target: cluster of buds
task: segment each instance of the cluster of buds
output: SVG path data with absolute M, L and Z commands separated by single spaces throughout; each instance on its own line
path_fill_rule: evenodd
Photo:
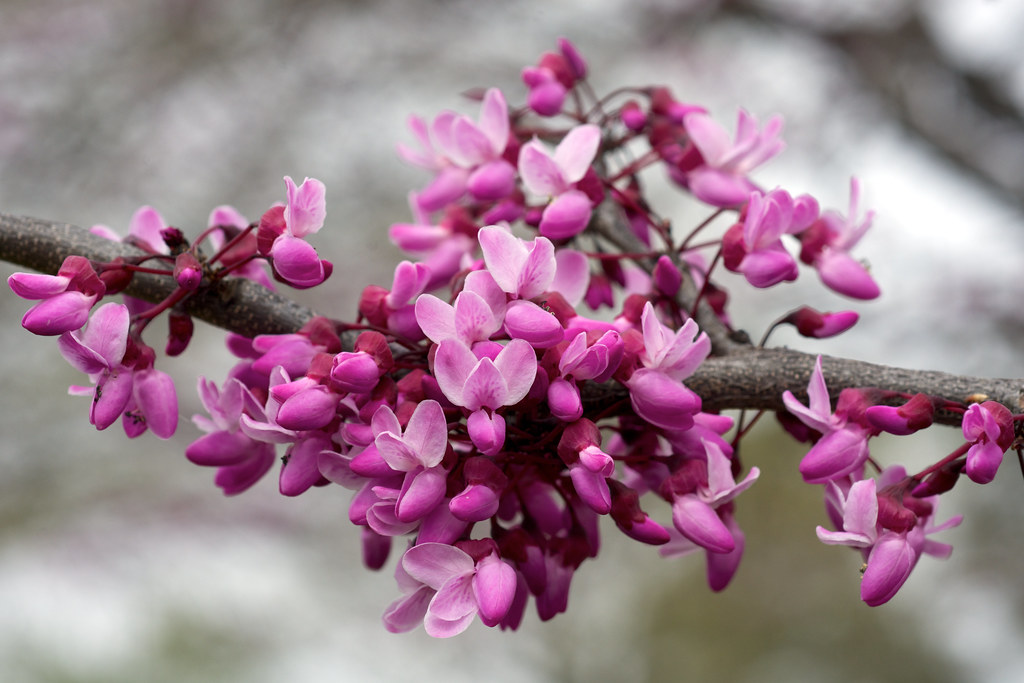
M 394 632 L 422 625 L 433 637 L 455 636 L 478 616 L 486 626 L 517 627 L 532 596 L 542 620 L 565 611 L 573 573 L 599 551 L 602 516 L 630 538 L 672 555 L 703 551 L 712 590 L 725 589 L 739 567 L 745 540 L 736 518 L 737 497 L 757 481 L 760 469 L 742 464 L 738 447 L 745 430 L 732 417 L 703 410 L 702 399 L 685 384 L 714 350 L 709 330 L 727 338 L 733 330 L 717 267 L 739 274 L 756 289 L 791 281 L 812 267 L 827 287 L 852 299 L 874 299 L 879 287 L 851 251 L 871 224 L 871 214 L 858 218 L 858 182 L 852 181 L 848 214 L 821 210 L 813 197 L 759 187 L 749 173 L 783 149 L 779 117 L 763 125 L 741 110 L 734 137 L 699 106 L 678 101 L 665 87 L 631 89 L 598 99 L 587 82 L 587 65 L 571 42 L 523 70 L 527 104 L 513 109 L 498 89 L 482 91 L 477 119 L 451 111 L 409 121 L 418 146 L 399 146 L 400 157 L 429 171 L 432 178 L 409 198 L 413 222 L 393 224 L 389 238 L 411 257 L 396 266 L 391 285 L 363 289 L 355 320 L 314 319 L 293 334 L 227 337 L 238 362 L 220 385 L 201 377 L 198 390 L 208 415 L 194 417 L 203 434 L 185 450 L 189 461 L 216 469 L 215 482 L 229 496 L 250 488 L 280 461 L 279 490 L 290 497 L 327 484 L 350 489 L 349 520 L 361 528 L 365 565 L 379 570 L 397 544 L 396 578 L 402 594 L 385 612 L 384 624 Z M 210 281 L 229 276 L 306 288 L 322 284 L 332 269 L 304 239 L 324 226 L 326 201 L 322 182 L 285 179 L 287 199 L 251 224 L 229 206 L 213 210 L 208 228 L 192 245 L 148 207 L 135 214 L 128 239 L 145 254 L 132 262 L 97 264 L 72 256 L 56 276 L 17 274 L 9 281 L 16 294 L 39 301 L 22 323 L 36 334 L 60 335 L 61 352 L 94 383 L 90 420 L 101 430 L 123 416 L 130 437 L 146 428 L 166 439 L 178 424 L 173 382 L 153 367 L 155 353 L 142 342 L 142 331 L 158 313 L 170 312 L 169 355 L 184 351 L 192 327 L 180 304 Z M 951 488 L 962 468 L 976 482 L 990 481 L 1013 437 L 1014 415 L 997 403 L 950 405 L 925 397 L 899 397 L 849 388 L 833 413 L 819 360 L 808 388 L 808 406 L 787 392 L 781 418 L 797 438 L 815 442 L 799 466 L 805 481 L 825 485 L 827 510 L 837 530 L 818 529 L 823 542 L 855 546 L 866 555 L 862 599 L 876 605 L 893 597 L 921 554 L 949 554 L 926 536 L 960 521 L 933 526 L 935 495 Z M 891 467 L 871 479 L 868 440 L 882 430 L 906 434 L 928 425 L 934 410 L 963 412 L 964 448 L 916 476 Z M 660 172 L 707 207 L 709 219 L 683 235 L 651 209 L 643 193 L 647 173 Z M 120 291 L 136 271 L 173 277 L 175 292 L 160 304 L 97 302 Z M 823 313 L 804 307 L 780 319 L 810 338 L 841 334 L 858 320 L 855 312 Z M 717 238 L 693 239 L 720 217 L 728 217 Z M 213 256 L 198 249 L 208 239 Z

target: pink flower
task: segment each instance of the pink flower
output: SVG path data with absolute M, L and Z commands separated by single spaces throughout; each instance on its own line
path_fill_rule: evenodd
M 819 526 L 816 530 L 819 539 L 826 544 L 851 546 L 860 549 L 866 559 L 860 590 L 862 600 L 870 606 L 877 606 L 890 600 L 904 584 L 922 553 L 942 558 L 948 557 L 952 550 L 949 545 L 929 539 L 929 535 L 958 525 L 963 519 L 958 515 L 935 527 L 931 523 L 938 497 L 918 499 L 893 487 L 906 477 L 901 467 L 891 467 L 882 472 L 879 481 L 884 487 L 876 493 L 876 481 L 871 479 L 854 481 L 845 496 L 839 484 L 830 481 L 826 489 L 826 500 L 833 515 L 841 515 L 841 530 L 830 531 Z M 891 497 L 894 491 L 898 497 L 904 496 L 915 501 L 913 513 L 903 505 L 902 499 L 893 501 Z M 883 514 L 880 505 L 885 500 L 888 511 L 896 510 L 899 514 Z
M 275 274 L 281 279 L 296 288 L 307 288 L 320 284 L 331 274 L 331 264 L 319 258 L 316 250 L 303 239 L 319 231 L 322 227 L 326 216 L 324 184 L 318 180 L 306 178 L 298 188 L 290 177 L 285 177 L 287 192 L 287 203 L 282 210 L 274 207 L 265 214 L 260 223 L 260 232 L 266 233 L 266 237 L 260 235 L 261 240 L 273 239 L 268 251 Z
M 236 379 L 229 379 L 220 391 L 213 382 L 199 378 L 199 396 L 210 417 L 198 415 L 193 417 L 193 422 L 206 433 L 187 447 L 186 458 L 199 465 L 219 468 L 214 482 L 223 489 L 226 495 L 233 495 L 245 490 L 261 478 L 272 466 L 276 459 L 273 444 L 255 440 L 241 431 L 239 421 L 243 414 L 261 414 L 263 409 L 245 386 Z
M 962 430 L 965 438 L 972 444 L 966 455 L 966 465 L 964 471 L 976 483 L 985 484 L 993 480 L 1005 452 L 1014 440 L 1013 417 L 1007 408 L 998 402 L 987 401 L 980 404 L 973 404 L 969 407 L 962 420 Z
M 601 129 L 594 124 L 583 124 L 569 131 L 551 154 L 539 140 L 534 139 L 524 145 L 520 151 L 518 166 L 520 175 L 527 190 L 536 195 L 554 198 L 543 212 L 539 227 L 540 234 L 555 240 L 567 239 L 579 233 L 587 226 L 591 213 L 591 202 L 587 194 L 574 187 L 582 179 L 596 156 L 601 140 Z
M 468 190 L 477 200 L 497 200 L 509 195 L 515 190 L 515 168 L 502 157 L 509 140 L 510 124 L 507 103 L 499 89 L 491 88 L 483 96 L 478 123 L 466 116 L 448 110 L 437 115 L 429 127 L 418 117 L 410 118 L 409 125 L 420 144 L 421 151 L 400 144 L 398 153 L 407 161 L 435 172 L 434 180 L 417 196 L 418 205 L 427 211 L 436 211 L 459 199 Z
M 700 398 L 683 384 L 682 380 L 690 376 L 710 352 L 710 341 L 705 333 L 698 334 L 697 323 L 690 318 L 678 331 L 672 331 L 659 321 L 652 305 L 647 301 L 641 317 L 644 345 L 641 361 L 644 366 L 634 372 L 626 383 L 633 407 L 639 416 L 656 426 L 671 430 L 684 430 L 693 425 L 692 416 L 701 410 Z
M 441 406 L 436 401 L 426 400 L 418 404 L 403 431 L 396 415 L 388 406 L 382 405 L 376 411 L 372 419 L 372 426 L 375 437 L 374 443 L 381 457 L 395 472 L 405 472 L 404 482 L 395 504 L 396 517 L 403 522 L 411 522 L 422 518 L 432 511 L 444 497 L 447 474 L 441 463 L 448 448 L 447 425 Z
M 106 291 L 106 287 L 92 267 L 87 258 L 72 255 L 65 259 L 56 275 L 29 273 L 14 273 L 8 279 L 8 284 L 14 293 L 22 298 L 41 301 L 26 312 L 22 320 L 22 327 L 37 335 L 57 335 L 79 329 L 85 325 L 92 307 Z
M 101 306 L 96 310 L 87 326 L 81 332 L 64 332 L 58 340 L 60 352 L 72 366 L 88 375 L 95 389 L 72 387 L 73 393 L 93 395 L 90 410 L 90 422 L 101 430 L 111 425 L 124 411 L 132 395 L 133 369 L 123 364 L 123 360 L 128 346 L 129 312 L 125 305 L 110 302 Z
M 501 290 L 487 271 L 474 271 L 466 277 L 465 286 L 456 298 L 454 305 L 449 305 L 433 295 L 425 294 L 419 297 L 415 304 L 416 321 L 426 336 L 436 343 L 452 338 L 458 339 L 468 345 L 487 340 L 501 328 L 504 321 L 507 305 L 505 292 Z
M 437 543 L 422 543 L 407 550 L 396 570 L 396 580 L 405 596 L 394 602 L 384 613 L 385 628 L 393 632 L 403 632 L 413 629 L 421 620 L 428 635 L 441 638 L 451 637 L 464 631 L 478 613 L 485 624 L 494 625 L 501 621 L 509 611 L 516 591 L 517 579 L 515 570 L 500 558 L 494 549 L 477 560 L 466 552 L 454 546 Z
M 537 366 L 535 351 L 529 343 L 520 339 L 513 339 L 492 359 L 486 356 L 478 359 L 470 348 L 457 339 L 445 339 L 438 346 L 434 363 L 434 371 L 440 389 L 453 404 L 464 407 L 475 413 L 486 410 L 492 412 L 503 406 L 514 405 L 524 398 L 530 389 L 536 376 Z M 502 447 L 504 439 L 504 419 L 494 413 L 485 420 L 471 417 L 469 433 L 472 440 L 486 455 L 495 453 Z
M 759 192 L 751 193 L 741 233 L 734 228 L 727 233 L 723 243 L 726 267 L 743 274 L 751 285 L 762 288 L 797 279 L 798 271 L 796 261 L 785 248 L 781 240 L 782 235 L 806 229 L 817 217 L 818 211 L 817 202 L 805 195 L 795 200 L 784 190 L 774 190 L 766 195 Z
M 784 393 L 783 400 L 787 409 L 806 426 L 823 435 L 802 459 L 799 468 L 804 480 L 809 483 L 824 483 L 851 473 L 864 463 L 869 454 L 867 441 L 871 434 L 869 429 L 857 423 L 848 421 L 844 411 L 838 407 L 836 414 L 832 414 L 831 403 L 822 372 L 820 355 L 816 361 L 808 386 L 809 403 L 804 407 L 789 390 Z
M 757 120 L 742 109 L 739 114 L 735 141 L 731 141 L 726 130 L 705 113 L 693 112 L 685 116 L 684 125 L 693 143 L 700 152 L 703 163 L 686 175 L 689 188 L 697 198 L 715 206 L 728 207 L 737 205 L 744 201 L 755 188 L 747 176 L 757 166 L 778 154 L 785 147 L 780 137 L 782 122 L 780 117 L 772 117 L 760 131 Z
M 672 505 L 674 526 L 688 539 L 712 552 L 721 553 L 730 553 L 737 547 L 732 532 L 720 515 L 718 508 L 724 505 L 751 486 L 760 475 L 758 468 L 752 468 L 744 480 L 737 483 L 732 474 L 732 461 L 717 444 L 711 441 L 704 441 L 706 460 L 695 459 L 673 476 L 669 489 L 673 496 Z
M 525 341 L 513 339 L 492 359 L 485 356 L 478 359 L 466 345 L 457 339 L 446 339 L 439 344 L 435 359 L 435 374 L 441 390 L 452 403 L 474 411 L 484 408 L 495 410 L 503 406 L 514 405 L 525 397 L 533 383 L 537 368 L 536 356 L 532 347 Z
M 801 260 L 815 267 L 825 285 L 844 295 L 859 299 L 874 299 L 880 294 L 879 288 L 865 267 L 850 256 L 849 252 L 860 240 L 870 227 L 873 219 L 873 212 L 868 211 L 862 220 L 857 218 L 859 199 L 859 184 L 856 178 L 851 178 L 849 211 L 845 217 L 834 211 L 827 211 L 801 237 L 803 244 Z

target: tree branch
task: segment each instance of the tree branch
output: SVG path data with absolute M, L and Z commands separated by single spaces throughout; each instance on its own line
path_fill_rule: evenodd
M 212 283 L 205 279 L 198 292 L 184 302 L 184 309 L 189 315 L 224 329 L 249 337 L 261 334 L 276 334 L 294 332 L 315 315 L 313 311 L 252 281 L 241 278 L 226 278 Z M 145 253 L 130 245 L 103 238 L 75 225 L 0 213 L 0 258 L 41 272 L 56 274 L 66 256 L 76 254 L 97 262 L 111 262 L 117 259 L 137 257 Z M 153 303 L 161 302 L 177 287 L 171 278 L 137 272 L 123 293 Z
M 806 388 L 816 355 L 788 349 L 761 349 L 733 341 L 704 362 L 685 384 L 702 397 L 704 410 L 713 411 L 729 409 L 783 410 L 782 393 L 788 391 L 805 400 Z M 923 393 L 957 402 L 994 399 L 1015 413 L 1024 412 L 1024 379 L 991 379 L 954 375 L 942 372 L 902 369 L 848 359 L 824 357 L 823 372 L 833 399 L 845 388 L 868 387 L 911 394 Z M 185 309 L 191 315 L 216 326 L 248 336 L 294 332 L 315 315 L 313 311 L 243 278 L 230 278 L 208 284 L 186 302 Z M 119 257 L 135 257 L 143 253 L 130 245 L 104 239 L 74 225 L 0 213 L 0 259 L 43 272 L 56 273 L 65 257 L 74 253 L 99 262 L 109 262 Z M 170 277 L 138 273 L 124 293 L 156 303 L 171 293 L 175 286 Z M 588 386 L 585 400 L 593 402 L 616 402 L 629 397 L 620 385 Z M 955 413 L 938 414 L 937 422 L 954 425 L 960 423 Z

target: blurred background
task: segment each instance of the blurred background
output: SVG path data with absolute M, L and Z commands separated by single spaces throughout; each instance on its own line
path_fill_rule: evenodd
M 337 269 L 329 285 L 299 298 L 335 317 L 351 317 L 363 284 L 388 284 L 399 253 L 385 239 L 389 224 L 409 219 L 405 195 L 427 178 L 398 160 L 393 145 L 412 140 L 404 122 L 410 112 L 431 117 L 443 108 L 477 111 L 458 96 L 469 88 L 497 85 L 516 103 L 526 94 L 518 73 L 563 36 L 573 40 L 590 63 L 592 84 L 601 93 L 622 85 L 668 84 L 681 100 L 703 104 L 730 129 L 740 106 L 760 117 L 785 116 L 788 151 L 755 174 L 762 183 L 816 195 L 824 205 L 846 210 L 849 177 L 858 176 L 876 225 L 854 253 L 870 260 L 884 297 L 861 306 L 824 291 L 813 275 L 764 293 L 735 289 L 734 321 L 757 338 L 770 320 L 801 303 L 862 312 L 861 325 L 839 339 L 813 343 L 780 334 L 776 342 L 878 362 L 986 376 L 1024 377 L 1021 259 L 1024 198 L 1024 5 L 1005 1 L 655 0 L 478 1 L 320 0 L 0 0 L 0 211 L 125 230 L 135 208 L 151 203 L 169 223 L 195 235 L 213 207 L 227 202 L 252 219 L 285 196 L 282 175 L 319 177 L 328 187 L 328 225 L 313 241 Z M 508 681 L 1020 681 L 1024 671 L 1024 537 L 1024 485 L 1011 455 L 994 483 L 981 488 L 966 482 L 944 498 L 940 519 L 962 511 L 967 521 L 940 537 L 956 546 L 950 561 L 923 560 L 895 601 L 870 609 L 858 601 L 858 555 L 817 543 L 813 527 L 824 521 L 819 488 L 802 484 L 796 469 L 801 450 L 767 420 L 745 446 L 745 462 L 764 471 L 737 510 L 749 542 L 740 572 L 724 594 L 709 593 L 700 557 L 667 560 L 607 529 L 602 555 L 576 573 L 568 612 L 542 625 L 531 612 L 519 633 L 502 633 L 478 625 L 450 642 L 384 632 L 379 615 L 398 594 L 390 571 L 372 574 L 361 567 L 358 531 L 347 522 L 348 493 L 334 486 L 288 500 L 278 496 L 274 476 L 238 498 L 226 499 L 212 483 L 212 472 L 187 463 L 182 451 L 197 433 L 187 421 L 168 443 L 147 435 L 129 444 L 115 428 L 98 434 L 88 425 L 86 401 L 65 395 L 66 385 L 80 380 L 48 340 L 33 337 L 16 324 L 28 305 L 11 294 L 0 297 L 4 391 L 0 392 L 0 665 L 5 680 L 34 682 L 479 680 Z M 178 378 L 183 417 L 200 411 L 192 387 L 198 373 L 221 381 L 231 361 L 216 330 L 201 329 L 184 359 L 162 365 Z M 872 452 L 883 463 L 928 464 L 961 443 L 955 429 L 883 441 Z M 682 227 L 691 218 L 686 201 L 655 187 L 655 205 Z

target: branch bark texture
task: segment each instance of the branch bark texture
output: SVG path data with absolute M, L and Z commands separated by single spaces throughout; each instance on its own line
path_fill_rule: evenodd
M 803 400 L 816 355 L 784 348 L 766 349 L 734 342 L 727 345 L 716 345 L 716 355 L 707 359 L 685 383 L 702 397 L 704 410 L 715 411 L 729 409 L 782 410 L 782 394 L 788 390 Z M 1014 413 L 1024 412 L 1024 379 L 998 379 L 963 376 L 940 372 L 904 369 L 841 358 L 824 357 L 823 372 L 833 399 L 843 388 L 870 387 L 909 394 L 923 393 L 958 402 L 993 400 L 1003 404 Z M 250 337 L 260 334 L 294 333 L 316 313 L 247 279 L 230 278 L 207 283 L 185 303 L 185 310 L 192 316 L 219 327 Z M 76 254 L 102 263 L 143 254 L 130 245 L 103 239 L 75 225 L 0 213 L 0 259 L 43 272 L 55 274 L 66 256 Z M 172 278 L 138 273 L 124 293 L 156 304 L 174 290 Z M 591 400 L 622 400 L 627 393 L 607 386 L 587 398 Z M 956 414 L 938 415 L 938 422 L 960 424 Z

